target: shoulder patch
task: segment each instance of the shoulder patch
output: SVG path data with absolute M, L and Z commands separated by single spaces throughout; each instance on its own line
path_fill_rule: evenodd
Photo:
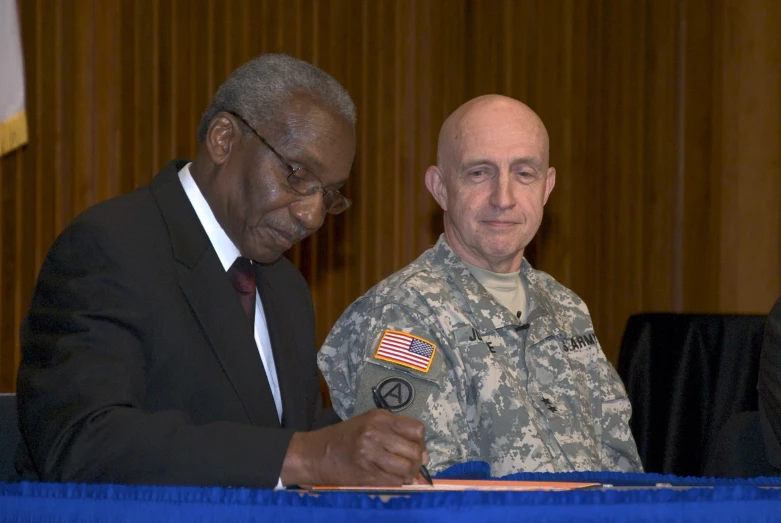
M 383 334 L 374 353 L 374 358 L 410 368 L 424 373 L 428 372 L 436 352 L 437 346 L 432 342 L 408 333 L 386 329 Z
M 409 380 L 399 377 L 389 377 L 382 380 L 376 387 L 377 392 L 385 401 L 392 412 L 398 412 L 403 410 L 410 406 L 414 399 L 414 388 L 412 384 Z

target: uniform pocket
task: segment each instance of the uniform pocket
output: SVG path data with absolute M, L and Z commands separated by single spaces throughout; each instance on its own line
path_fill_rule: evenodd
M 376 388 L 392 411 L 416 418 L 420 418 L 421 413 L 428 403 L 429 398 L 440 391 L 441 385 L 433 376 L 409 371 L 404 367 L 372 361 L 367 361 L 359 372 L 356 384 L 356 393 L 354 415 L 360 414 L 376 407 L 371 389 Z

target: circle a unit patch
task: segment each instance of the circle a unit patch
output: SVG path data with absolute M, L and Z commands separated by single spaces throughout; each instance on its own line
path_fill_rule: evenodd
M 414 389 L 410 381 L 399 377 L 390 377 L 381 381 L 377 386 L 377 391 L 385 401 L 392 412 L 398 412 L 402 411 L 411 405 L 414 399 Z

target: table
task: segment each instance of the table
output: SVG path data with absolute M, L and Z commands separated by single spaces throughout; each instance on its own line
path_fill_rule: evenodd
M 240 488 L 214 488 L 26 483 L 0 484 L 0 521 L 51 522 L 96 521 L 130 522 L 165 521 L 307 521 L 338 521 L 384 523 L 408 521 L 457 523 L 464 521 L 546 521 L 553 522 L 619 520 L 646 521 L 748 521 L 752 520 L 781 521 L 781 478 L 754 479 L 741 481 L 677 477 L 651 474 L 584 473 L 558 474 L 514 474 L 507 479 L 547 481 L 595 481 L 614 484 L 616 488 L 561 492 L 529 492 L 501 493 L 458 492 L 415 494 L 385 500 L 363 494 L 332 493 L 315 495 Z M 483 464 L 469 463 L 453 467 L 437 477 L 486 478 L 488 468 Z M 658 483 L 669 483 L 680 488 L 654 487 Z

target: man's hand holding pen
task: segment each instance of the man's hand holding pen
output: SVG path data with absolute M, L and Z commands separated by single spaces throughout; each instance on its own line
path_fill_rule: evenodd
M 382 396 L 375 387 L 372 387 L 373 400 L 377 408 L 382 409 L 386 411 L 391 412 L 391 408 L 390 407 Z M 420 474 L 428 485 L 433 486 L 433 482 L 431 477 L 425 465 L 426 458 L 420 468 Z
M 420 482 L 419 474 L 423 464 L 428 458 L 425 447 L 425 426 L 416 419 L 376 409 L 339 423 L 311 432 L 296 432 L 291 439 L 282 469 L 281 479 L 284 485 L 395 486 Z

